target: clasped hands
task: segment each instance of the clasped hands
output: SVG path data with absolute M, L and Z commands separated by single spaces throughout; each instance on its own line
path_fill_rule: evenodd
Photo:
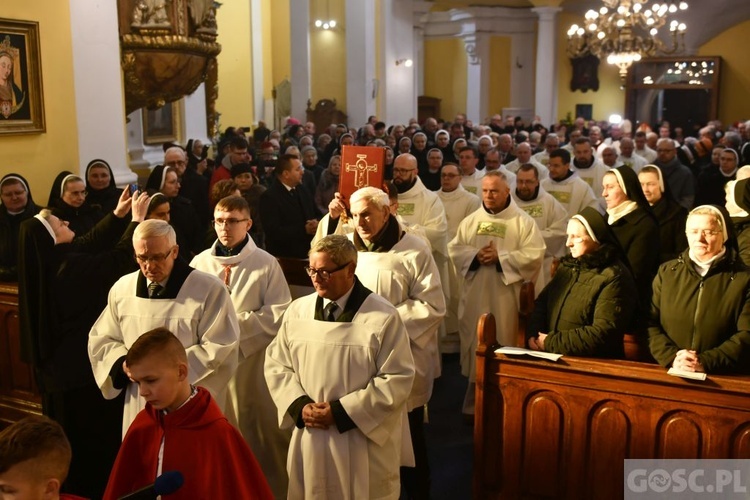
M 500 261 L 499 259 L 496 247 L 494 241 L 490 241 L 487 245 L 481 248 L 480 249 L 476 256 L 478 262 L 482 265 L 493 265 Z
M 704 369 L 699 360 L 697 352 L 693 350 L 682 349 L 677 352 L 673 361 L 672 367 L 679 370 L 690 372 L 704 372 Z
M 306 427 L 322 429 L 326 429 L 335 424 L 330 404 L 326 402 L 321 402 L 319 403 L 309 403 L 303 407 L 302 414 L 302 419 Z
M 545 351 L 544 344 L 547 334 L 539 332 L 537 337 L 529 337 L 528 342 L 529 348 L 536 351 Z

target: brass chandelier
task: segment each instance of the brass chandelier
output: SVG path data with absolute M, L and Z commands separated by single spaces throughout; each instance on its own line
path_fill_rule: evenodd
M 652 57 L 658 53 L 668 55 L 684 50 L 684 37 L 686 25 L 674 19 L 668 19 L 675 13 L 686 10 L 688 6 L 686 1 L 675 1 L 655 2 L 649 7 L 645 5 L 649 0 L 602 0 L 604 6 L 597 11 L 591 10 L 586 12 L 583 26 L 573 24 L 568 31 L 568 56 L 572 58 L 584 57 L 590 54 L 619 67 L 620 78 L 624 81 L 629 67 L 644 57 Z M 659 36 L 660 31 L 668 22 L 671 44 L 667 45 Z

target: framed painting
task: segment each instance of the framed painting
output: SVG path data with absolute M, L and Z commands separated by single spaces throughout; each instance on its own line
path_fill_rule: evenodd
M 179 142 L 180 138 L 180 128 L 181 118 L 180 108 L 181 101 L 174 101 L 154 110 L 142 108 L 143 135 L 145 144 L 156 145 L 160 145 L 166 142 Z
M 0 134 L 21 134 L 42 133 L 46 132 L 42 84 L 39 26 L 38 22 L 16 20 L 0 18 Z

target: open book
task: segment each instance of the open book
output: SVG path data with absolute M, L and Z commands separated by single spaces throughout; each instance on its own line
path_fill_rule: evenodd
M 707 377 L 706 373 L 700 372 L 690 372 L 677 369 L 671 368 L 667 371 L 668 375 L 676 376 L 689 379 L 696 380 L 704 381 Z
M 557 361 L 564 355 L 552 353 L 516 347 L 502 347 L 495 350 L 495 353 L 518 356 L 516 355 L 527 355 L 544 359 L 551 361 Z

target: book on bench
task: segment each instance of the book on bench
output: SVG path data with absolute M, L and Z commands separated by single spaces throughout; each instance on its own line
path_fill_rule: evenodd
M 560 359 L 564 355 L 534 350 L 524 348 L 505 346 L 507 347 L 502 347 L 495 350 L 495 353 L 517 356 L 520 355 L 527 355 L 544 359 L 555 362 Z

